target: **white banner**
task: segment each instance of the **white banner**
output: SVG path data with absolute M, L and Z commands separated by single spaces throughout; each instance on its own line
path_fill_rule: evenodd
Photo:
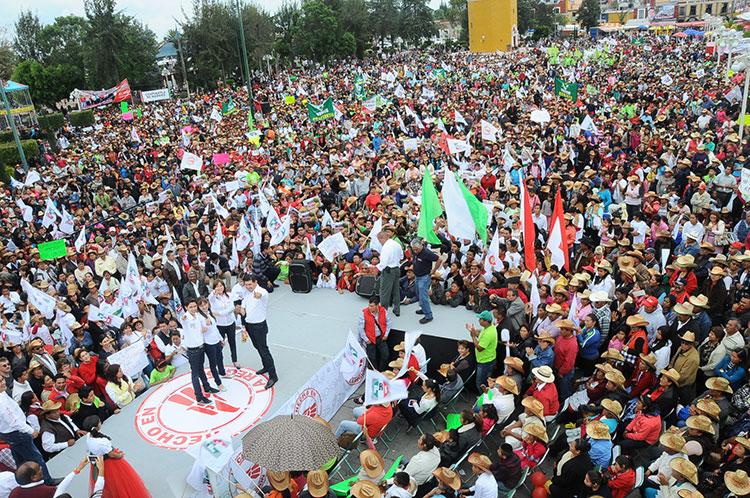
M 156 89 L 158 90 L 144 91 L 140 92 L 141 96 L 141 101 L 144 103 L 152 102 L 156 101 L 165 100 L 170 98 L 170 93 L 168 88 Z
M 143 369 L 149 364 L 145 349 L 145 345 L 141 339 L 109 356 L 107 360 L 110 365 L 115 364 L 119 364 L 124 374 L 131 378 L 138 376 Z
M 203 162 L 202 158 L 196 155 L 189 152 L 185 151 L 182 158 L 181 163 L 181 169 L 189 169 L 194 170 L 200 172 L 202 168 Z
M 107 325 L 111 326 L 115 328 L 120 328 L 124 322 L 123 318 L 107 313 L 95 306 L 89 306 L 88 319 L 94 321 L 99 321 L 103 322 Z
M 349 250 L 349 249 L 341 231 L 327 237 L 318 244 L 318 249 L 328 261 L 333 262 L 335 257 L 346 254 Z

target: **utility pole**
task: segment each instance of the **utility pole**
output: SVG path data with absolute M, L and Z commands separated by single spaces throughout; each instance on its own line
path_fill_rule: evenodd
M 244 27 L 242 13 L 239 0 L 236 0 L 237 11 L 239 20 L 240 39 L 242 63 L 246 77 L 245 83 L 248 90 L 250 101 L 250 111 L 252 114 L 253 98 L 252 82 L 249 70 L 247 56 L 246 46 L 244 32 Z
M 0 79 L 0 94 L 6 114 L 6 119 L 8 122 L 11 129 L 18 152 L 25 171 L 28 171 L 28 164 L 20 139 L 13 115 L 12 116 L 10 105 L 4 88 L 6 83 L 4 80 Z
M 181 44 L 181 38 L 182 36 L 178 30 L 176 36 L 178 46 L 178 50 L 180 55 L 182 74 L 188 98 L 190 98 L 190 91 L 187 76 L 183 52 Z

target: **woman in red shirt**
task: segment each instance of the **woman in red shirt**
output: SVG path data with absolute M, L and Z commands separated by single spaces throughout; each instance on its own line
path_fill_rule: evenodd
M 536 467 L 544 456 L 547 450 L 546 446 L 548 439 L 545 428 L 541 425 L 537 423 L 530 423 L 523 427 L 523 436 L 521 449 L 514 450 L 521 460 L 521 468 L 532 468 Z
M 634 418 L 627 426 L 623 435 L 623 439 L 620 445 L 624 455 L 631 455 L 654 444 L 658 441 L 662 427 L 662 423 L 658 408 L 654 405 L 649 397 L 643 397 L 636 403 L 636 414 Z
M 630 458 L 624 455 L 620 455 L 615 460 L 612 465 L 608 468 L 607 473 L 609 476 L 608 485 L 611 491 L 612 498 L 624 498 L 634 489 L 636 477 Z
M 656 381 L 655 369 L 656 359 L 655 355 L 652 353 L 645 355 L 641 353 L 639 357 L 638 365 L 631 376 L 625 384 L 626 389 L 628 389 L 632 398 L 639 397 L 645 392 L 652 388 Z
M 83 348 L 77 348 L 74 353 L 75 358 L 79 363 L 78 370 L 78 374 L 86 384 L 93 388 L 96 395 L 102 399 L 108 399 L 105 391 L 107 380 L 97 375 L 97 366 L 98 356 L 90 353 Z

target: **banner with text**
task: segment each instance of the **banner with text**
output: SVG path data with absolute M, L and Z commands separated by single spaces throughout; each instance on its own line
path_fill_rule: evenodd
M 170 92 L 168 88 L 156 89 L 158 90 L 144 91 L 140 92 L 141 101 L 145 103 L 166 100 L 170 98 Z
M 114 103 L 120 102 L 131 99 L 131 91 L 127 78 L 112 88 L 100 91 L 82 90 L 74 89 L 73 94 L 78 104 L 80 110 L 97 107 Z

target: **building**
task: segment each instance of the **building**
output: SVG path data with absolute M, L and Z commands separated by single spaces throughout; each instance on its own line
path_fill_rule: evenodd
M 506 51 L 516 45 L 518 40 L 517 19 L 517 0 L 468 0 L 469 47 L 472 52 L 485 52 Z

